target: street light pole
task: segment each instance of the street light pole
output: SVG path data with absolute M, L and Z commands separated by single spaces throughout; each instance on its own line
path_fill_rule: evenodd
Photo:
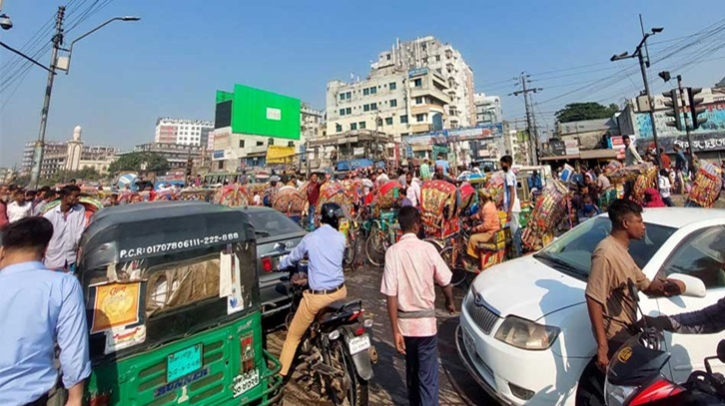
M 54 81 L 58 51 L 63 40 L 63 22 L 65 11 L 65 6 L 59 6 L 56 18 L 55 34 L 52 40 L 53 45 L 51 55 L 51 59 L 43 105 L 41 112 L 41 117 L 39 133 L 34 152 L 34 165 L 32 169 L 30 184 L 37 190 L 39 182 L 44 150 L 44 144 L 50 100 Z
M 39 135 L 35 146 L 34 157 L 34 163 L 31 174 L 30 185 L 37 189 L 39 182 L 44 151 L 44 145 L 50 101 L 56 70 L 64 70 L 67 75 L 72 52 L 72 48 L 75 43 L 100 29 L 114 21 L 139 21 L 140 17 L 118 17 L 112 18 L 74 40 L 68 50 L 60 48 L 63 42 L 63 21 L 65 13 L 65 6 L 60 6 L 57 13 L 56 20 L 56 32 L 52 40 L 53 44 L 47 84 L 41 116 Z M 67 51 L 69 54 L 64 66 L 60 67 L 58 65 L 59 60 L 58 55 L 59 50 Z
M 646 96 L 649 104 L 649 111 L 652 127 L 653 139 L 655 146 L 656 154 L 659 154 L 659 150 L 658 137 L 655 119 L 654 100 L 651 94 L 646 70 L 649 65 L 649 61 L 643 53 L 643 47 L 646 47 L 646 42 L 649 37 L 654 35 L 663 31 L 663 28 L 652 28 L 651 33 L 644 33 L 643 37 L 631 56 L 628 52 L 617 55 L 611 56 L 610 61 L 615 61 L 637 57 L 639 62 Z M 656 161 L 661 170 L 661 163 L 659 158 Z

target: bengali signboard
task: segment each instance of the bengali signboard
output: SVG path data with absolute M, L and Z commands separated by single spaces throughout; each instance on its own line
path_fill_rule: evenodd
M 450 143 L 463 141 L 484 140 L 503 136 L 503 123 L 495 123 L 493 124 L 483 124 L 475 127 L 471 127 L 438 131 L 419 135 L 404 137 L 404 142 L 411 144 L 433 144 L 446 145 Z
M 708 134 L 691 134 L 691 139 L 693 146 L 694 152 L 703 151 L 714 151 L 725 150 L 725 131 Z M 667 153 L 674 153 L 673 145 L 678 145 L 684 149 L 688 147 L 687 137 L 684 134 L 679 136 L 674 136 L 658 137 L 658 141 L 659 147 L 664 148 Z M 646 145 L 654 141 L 652 138 L 640 140 Z

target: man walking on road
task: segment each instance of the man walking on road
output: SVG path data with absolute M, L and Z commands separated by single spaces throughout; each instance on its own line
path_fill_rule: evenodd
M 53 227 L 50 221 L 41 217 L 30 217 L 9 225 L 2 232 L 2 246 L 0 250 L 0 340 L 0 405 L 22 405 L 45 406 L 48 401 L 48 393 L 55 387 L 58 376 L 58 370 L 53 363 L 56 345 L 61 349 L 59 357 L 63 384 L 68 390 L 67 406 L 81 406 L 85 380 L 91 373 L 85 305 L 80 284 L 75 276 L 48 270 L 41 261 L 53 234 Z
M 399 213 L 399 223 L 404 234 L 400 241 L 389 248 L 386 253 L 384 273 L 380 291 L 387 296 L 387 306 L 397 351 L 405 355 L 408 398 L 411 406 L 438 406 L 438 372 L 437 327 L 435 313 L 435 283 L 443 287 L 447 309 L 451 315 L 455 312 L 451 282 L 452 273 L 433 245 L 418 239 L 417 235 L 420 228 L 420 215 L 414 207 L 403 207 Z
M 76 254 L 82 233 L 85 227 L 85 208 L 79 204 L 80 188 L 74 185 L 68 185 L 60 190 L 60 204 L 43 215 L 53 226 L 53 235 L 45 255 L 45 264 L 49 269 L 70 272 L 75 272 Z
M 631 240 L 641 240 L 645 235 L 645 225 L 641 217 L 642 209 L 638 204 L 627 200 L 617 199 L 608 208 L 608 214 L 612 224 L 611 233 L 597 245 L 591 257 L 591 270 L 587 280 L 585 296 L 593 333 L 597 346 L 596 356 L 587 366 L 582 374 L 576 395 L 576 405 L 603 406 L 605 373 L 610 359 L 616 350 L 631 337 L 631 329 L 637 321 L 635 298 L 630 295 L 629 283 L 633 283 L 635 287 L 650 296 L 669 296 L 681 294 L 686 288 L 683 282 L 671 279 L 650 281 L 635 262 L 628 250 Z

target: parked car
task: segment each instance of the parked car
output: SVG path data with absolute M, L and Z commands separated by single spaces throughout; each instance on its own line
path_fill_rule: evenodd
M 288 310 L 291 304 L 291 295 L 288 282 L 281 280 L 288 275 L 278 272 L 273 272 L 277 267 L 280 261 L 294 249 L 306 233 L 299 225 L 280 212 L 271 208 L 259 206 L 251 206 L 241 209 L 247 213 L 254 228 L 257 242 L 257 268 L 259 275 L 263 314 L 265 318 L 273 314 Z
M 464 299 L 456 340 L 459 354 L 467 368 L 480 385 L 505 405 L 574 405 L 578 382 L 584 368 L 596 353 L 596 344 L 592 334 L 584 293 L 591 264 L 591 254 L 598 243 L 610 233 L 611 225 L 607 215 L 603 214 L 578 226 L 536 254 L 512 260 L 491 268 L 477 277 Z M 630 243 L 629 252 L 648 278 L 667 277 L 682 279 L 687 284 L 688 290 L 704 292 L 704 297 L 679 296 L 670 298 L 651 298 L 640 292 L 642 310 L 646 315 L 673 314 L 697 310 L 710 305 L 725 296 L 725 211 L 717 209 L 664 208 L 644 210 L 643 217 L 647 231 L 644 239 Z M 665 339 L 666 350 L 673 354 L 664 371 L 672 381 L 679 382 L 685 381 L 693 368 L 703 369 L 702 360 L 716 348 L 721 335 L 675 335 L 667 333 Z M 718 363 L 712 367 L 717 372 L 725 373 L 725 365 Z

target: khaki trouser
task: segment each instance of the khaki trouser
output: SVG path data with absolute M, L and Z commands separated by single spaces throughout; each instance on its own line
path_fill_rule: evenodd
M 337 300 L 344 299 L 347 295 L 346 287 L 343 286 L 341 289 L 333 293 L 324 295 L 320 294 L 313 294 L 308 291 L 304 292 L 298 308 L 291 323 L 280 355 L 281 369 L 280 373 L 283 377 L 287 375 L 291 366 L 298 346 L 306 331 L 314 320 L 317 314 L 329 304 Z
M 468 241 L 467 250 L 468 255 L 474 258 L 479 258 L 478 247 L 478 243 L 485 243 L 490 242 L 495 233 L 491 232 L 485 232 L 483 233 L 479 233 L 471 235 Z

